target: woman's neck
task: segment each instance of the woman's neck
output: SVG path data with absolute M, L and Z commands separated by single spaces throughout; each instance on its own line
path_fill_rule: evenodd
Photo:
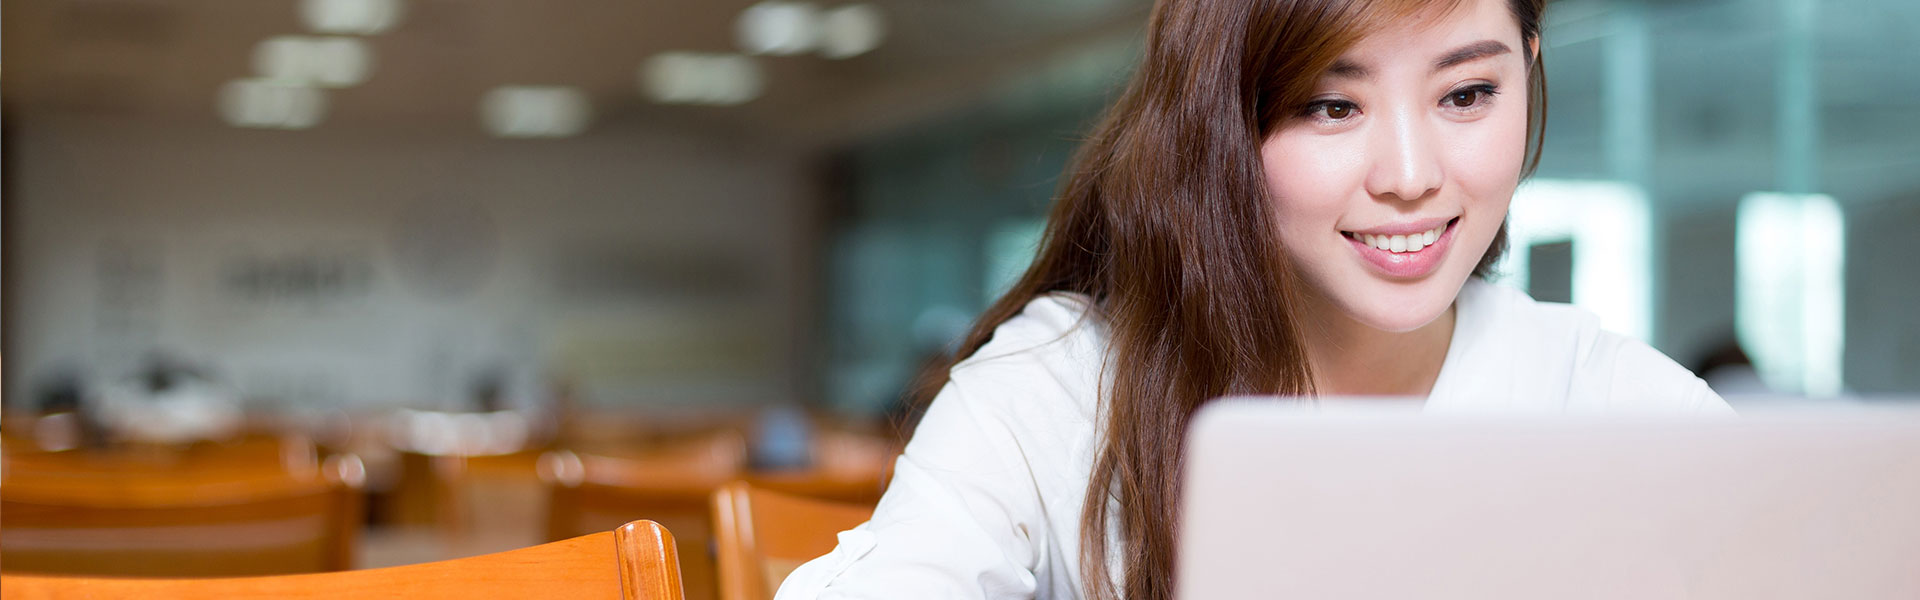
M 1383 331 L 1354 320 L 1343 311 L 1320 298 L 1314 297 L 1305 302 L 1303 335 L 1317 395 L 1415 396 L 1424 398 L 1430 393 L 1443 366 L 1453 333 L 1456 316 L 1455 305 L 1450 305 L 1442 315 L 1420 328 L 1405 332 Z

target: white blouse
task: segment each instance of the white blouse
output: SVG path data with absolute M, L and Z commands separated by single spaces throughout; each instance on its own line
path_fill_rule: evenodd
M 892 481 L 869 523 L 839 534 L 837 549 L 800 567 L 784 581 L 775 600 L 862 598 L 1079 598 L 1083 589 L 1078 561 L 1082 505 L 1094 455 L 1097 399 L 1107 331 L 1096 319 L 1086 319 L 1085 297 L 1057 293 L 1035 299 L 1019 315 L 998 326 L 991 341 L 952 370 L 950 380 L 933 401 L 896 467 Z M 1697 377 L 1644 343 L 1600 329 L 1597 316 L 1569 305 L 1536 302 L 1516 290 L 1471 279 L 1458 296 L 1455 328 L 1443 366 L 1424 407 L 1430 411 L 1479 410 L 1582 413 L 1627 410 L 1729 412 L 1728 406 Z M 1112 572 L 1120 573 L 1116 551 Z

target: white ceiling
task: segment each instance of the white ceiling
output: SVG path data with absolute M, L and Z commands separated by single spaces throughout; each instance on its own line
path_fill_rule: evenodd
M 486 90 L 508 84 L 575 85 L 589 93 L 598 128 L 634 123 L 813 145 L 856 140 L 981 104 L 1007 89 L 1050 78 L 1046 66 L 1075 63 L 1074 54 L 1136 41 L 1144 24 L 1148 0 L 871 0 L 888 16 L 889 37 L 877 51 L 841 62 L 811 56 L 759 58 L 770 76 L 765 96 L 738 107 L 666 106 L 642 98 L 635 73 L 645 58 L 664 51 L 732 52 L 735 18 L 751 0 L 410 0 L 398 28 L 367 38 L 376 62 L 368 82 L 329 93 L 328 128 L 413 126 L 417 124 L 478 129 L 478 105 Z M 5 98 L 11 112 L 50 110 L 150 116 L 220 126 L 214 102 L 221 84 L 250 75 L 253 45 L 271 36 L 303 33 L 296 0 L 8 0 L 4 22 Z M 1668 0 L 1642 2 L 1651 28 L 1656 146 L 1661 167 L 1683 196 L 1726 196 L 1725 190 L 1765 186 L 1773 156 L 1781 0 Z M 1815 49 L 1826 177 L 1847 196 L 1878 197 L 1918 186 L 1920 156 L 1920 3 L 1911 0 L 1818 0 Z M 1553 93 L 1549 169 L 1598 174 L 1604 51 L 1591 26 L 1633 0 L 1561 0 L 1552 4 L 1549 34 L 1567 37 L 1548 54 Z M 1044 103 L 1057 92 L 1038 88 L 1024 92 Z
M 738 107 L 664 106 L 644 99 L 637 86 L 637 70 L 647 57 L 666 51 L 733 52 L 735 17 L 752 2 L 745 0 L 685 0 L 642 2 L 627 0 L 409 0 L 397 28 L 365 38 L 375 60 L 371 77 L 359 86 L 329 92 L 327 127 L 390 127 L 396 124 L 453 121 L 477 126 L 481 94 L 499 85 L 568 85 L 588 92 L 598 121 L 669 121 L 698 127 L 768 133 L 777 138 L 838 139 L 965 105 L 998 82 L 1054 55 L 1102 38 L 1135 36 L 1144 23 L 1144 0 L 871 0 L 887 16 L 888 37 L 877 50 L 848 60 L 831 60 L 815 56 L 759 57 L 769 81 L 763 97 Z M 251 53 L 256 43 L 276 35 L 305 34 L 296 0 L 8 0 L 4 23 L 6 100 L 15 109 L 151 115 L 218 123 L 214 101 L 223 83 L 252 75 Z M 845 3 L 823 0 L 823 8 Z

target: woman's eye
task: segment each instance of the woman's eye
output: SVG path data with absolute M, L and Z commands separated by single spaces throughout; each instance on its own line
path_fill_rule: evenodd
M 1492 85 L 1478 85 L 1452 92 L 1443 99 L 1443 104 L 1456 109 L 1471 109 L 1483 104 L 1493 96 L 1498 93 Z
M 1351 117 L 1356 108 L 1352 103 L 1344 101 L 1323 101 L 1309 105 L 1308 115 L 1324 121 L 1341 121 Z

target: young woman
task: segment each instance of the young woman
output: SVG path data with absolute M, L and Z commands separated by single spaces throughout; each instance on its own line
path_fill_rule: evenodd
M 1697 378 L 1643 343 L 1602 331 L 1592 314 L 1482 282 L 1504 245 L 1503 223 L 1515 187 L 1532 164 L 1545 99 L 1538 40 L 1544 0 L 1161 0 L 1154 9 L 1142 62 L 1129 87 L 1075 161 L 1032 268 L 970 331 L 869 523 L 841 535 L 839 548 L 793 572 L 779 598 L 1168 598 L 1172 585 L 1182 436 L 1190 416 L 1207 400 L 1229 394 L 1417 396 L 1430 408 L 1577 412 L 1619 410 L 1725 411 L 1727 406 Z

